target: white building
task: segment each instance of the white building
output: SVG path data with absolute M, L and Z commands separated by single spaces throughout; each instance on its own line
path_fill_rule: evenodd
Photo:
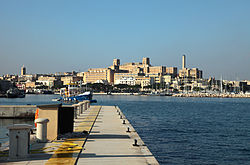
M 116 79 L 114 83 L 115 85 L 120 84 L 135 85 L 136 83 L 136 81 L 134 77 L 123 77 L 119 79 Z

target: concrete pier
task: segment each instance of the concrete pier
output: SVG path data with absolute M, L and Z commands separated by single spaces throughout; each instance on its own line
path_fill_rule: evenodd
M 117 106 L 119 112 L 121 113 L 119 117 L 117 110 L 114 106 L 102 106 L 101 110 L 89 137 L 88 138 L 83 151 L 79 157 L 78 164 L 94 164 L 92 165 L 101 164 L 108 164 L 106 165 L 115 164 L 129 164 L 133 165 L 138 164 L 158 164 L 158 163 L 152 154 L 145 145 L 127 119 L 119 119 L 121 115 L 125 118 L 125 117 Z M 138 146 L 133 146 L 135 138 L 138 142 Z M 131 132 L 126 132 L 128 127 L 130 127 Z M 127 124 L 123 124 L 123 120 L 125 120 Z
M 0 157 L 0 161 L 4 164 L 120 164 L 159 164 L 147 147 L 118 107 L 112 106 L 91 106 L 88 110 L 84 111 L 74 122 L 74 132 L 71 134 L 67 134 L 60 140 L 49 141 L 46 143 L 39 143 L 33 142 L 31 146 L 29 157 L 21 160 L 10 160 L 7 158 Z M 138 145 L 134 145 L 136 140 Z

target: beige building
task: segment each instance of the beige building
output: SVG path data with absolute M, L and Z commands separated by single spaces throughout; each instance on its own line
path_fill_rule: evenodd
M 183 69 L 179 70 L 179 77 L 182 78 L 193 78 L 198 79 L 202 78 L 203 75 L 202 70 L 197 69 L 199 68 L 195 68 L 189 69 L 191 68 L 186 68 L 186 57 L 184 54 L 182 57 L 182 68 Z
M 55 77 L 44 76 L 40 76 L 36 82 L 45 85 L 43 86 L 48 86 L 50 88 L 54 87 L 56 85 L 62 85 L 62 84 L 61 80 L 59 80 Z
M 165 84 L 168 83 L 168 84 L 172 82 L 172 76 L 170 75 L 164 75 L 163 77 L 162 75 L 162 80 Z
M 87 73 L 86 71 L 84 74 L 84 83 L 94 83 L 100 80 L 107 81 L 109 82 L 107 83 L 113 84 L 114 82 L 114 70 L 113 70 L 109 68 L 98 68 L 94 69 L 89 69 Z
M 152 85 L 154 82 L 154 78 L 152 77 L 151 77 L 140 76 L 136 77 L 136 84 L 141 85 L 142 88 L 148 86 Z
M 37 84 L 36 82 L 27 81 L 25 85 L 27 90 L 27 88 L 35 88 Z
M 184 78 L 189 78 L 189 77 L 193 78 L 198 79 L 202 78 L 202 71 L 197 68 L 191 68 L 193 69 L 185 68 L 183 70 L 182 68 L 179 72 L 179 77 Z
M 130 73 L 143 73 L 147 72 L 148 69 L 147 68 L 151 66 L 150 61 L 150 59 L 145 57 L 144 57 L 142 61 L 142 63 L 138 62 L 137 63 L 131 62 L 133 63 L 127 63 L 120 65 L 119 65 L 119 70 L 126 70 Z M 119 59 L 119 64 L 120 64 L 120 60 Z
M 73 76 L 64 76 L 66 77 L 61 77 L 61 81 L 63 82 L 63 85 L 67 85 L 68 84 L 77 82 L 82 81 L 83 81 L 83 77 Z
M 177 77 L 178 71 L 177 72 L 177 67 L 166 67 L 166 73 L 167 75 L 171 75 L 173 78 L 176 77 Z
M 35 81 L 36 80 L 36 76 L 34 75 L 30 75 L 24 74 L 26 75 L 22 75 L 18 77 L 18 81 Z
M 116 84 L 120 84 L 135 85 L 136 83 L 136 81 L 134 77 L 123 77 L 119 79 L 116 79 L 114 83 L 116 86 Z
M 114 73 L 114 81 L 117 81 L 123 78 L 127 78 L 130 77 L 134 78 L 138 76 L 138 74 L 134 73 Z
M 78 77 L 84 77 L 84 72 L 80 72 L 75 75 Z
M 148 74 L 155 74 L 162 75 L 166 74 L 166 67 L 164 66 L 150 66 L 152 67 L 147 67 L 146 70 L 145 74 L 147 75 Z

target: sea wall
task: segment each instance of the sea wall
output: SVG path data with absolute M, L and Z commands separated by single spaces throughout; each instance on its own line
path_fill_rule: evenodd
M 224 98 L 250 98 L 250 95 L 248 94 L 223 94 L 225 93 L 220 94 L 216 94 L 202 93 L 177 93 L 179 94 L 175 94 L 171 96 L 178 97 L 209 97 Z
M 37 105 L 0 105 L 0 118 L 33 118 L 36 116 L 34 115 L 37 107 L 35 106 Z

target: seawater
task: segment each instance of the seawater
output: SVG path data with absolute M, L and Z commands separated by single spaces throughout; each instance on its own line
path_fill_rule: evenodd
M 224 98 L 179 98 L 159 96 L 131 96 L 95 95 L 93 99 L 97 99 L 99 105 L 118 105 L 139 134 L 140 136 L 159 162 L 161 164 L 221 164 L 225 165 L 246 164 L 250 164 L 250 99 Z M 16 101 L 20 104 L 30 104 L 31 99 L 33 104 L 52 103 L 51 99 L 57 97 L 52 95 L 31 95 L 21 100 Z M 10 104 L 16 104 L 14 99 Z M 0 104 L 4 103 L 0 99 Z M 11 120 L 13 122 L 18 120 Z
M 180 98 L 156 96 L 96 96 L 99 105 L 118 105 L 134 127 L 150 150 L 154 155 L 160 164 L 174 164 L 178 165 L 189 164 L 221 164 L 225 165 L 246 164 L 250 164 L 250 99 L 246 99 L 242 98 L 238 99 L 226 98 Z

